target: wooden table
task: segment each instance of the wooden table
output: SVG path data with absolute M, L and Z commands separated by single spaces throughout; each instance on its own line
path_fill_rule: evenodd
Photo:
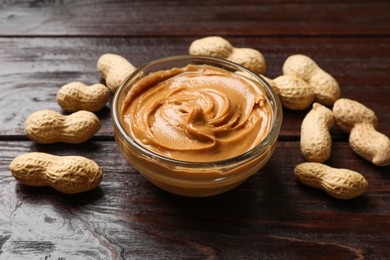
M 24 133 L 24 121 L 35 110 L 52 109 L 63 113 L 54 97 L 61 86 L 74 80 L 92 84 L 102 80 L 96 69 L 96 61 L 103 53 L 118 53 L 138 66 L 158 58 L 188 53 L 189 43 L 198 38 L 213 35 L 223 36 L 236 46 L 259 49 L 265 56 L 268 66 L 267 76 L 273 78 L 280 75 L 283 62 L 290 54 L 303 53 L 311 57 L 339 81 L 343 97 L 358 100 L 374 110 L 379 118 L 379 130 L 390 136 L 390 3 L 386 1 L 338 1 L 334 0 L 314 1 L 252 1 L 139 1 L 2 1 L 0 7 L 0 259 L 361 259 L 390 259 L 390 167 L 377 167 L 359 157 L 349 148 L 347 136 L 336 127 L 332 128 L 333 146 L 331 158 L 325 163 L 334 167 L 357 170 L 367 178 L 369 185 L 365 195 L 348 201 L 336 200 L 324 192 L 299 184 L 293 175 L 294 166 L 304 161 L 299 148 L 300 124 L 308 110 L 298 112 L 285 110 L 282 130 L 274 156 L 260 172 L 232 191 L 210 198 L 189 198 L 172 195 L 157 188 L 145 180 L 121 155 L 114 141 L 109 104 L 97 114 L 102 123 L 102 129 L 90 141 L 80 145 L 57 144 L 51 145 L 39 145 L 29 140 Z M 81 155 L 94 160 L 103 168 L 104 178 L 98 189 L 79 195 L 64 195 L 50 188 L 32 188 L 18 183 L 11 174 L 9 167 L 11 160 L 18 155 L 34 151 L 46 152 L 57 155 Z

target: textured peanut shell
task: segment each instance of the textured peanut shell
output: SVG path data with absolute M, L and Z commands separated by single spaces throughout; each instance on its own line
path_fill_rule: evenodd
M 336 198 L 345 200 L 354 198 L 363 194 L 367 190 L 368 183 L 364 176 L 357 172 L 350 170 L 333 168 L 323 164 L 314 162 L 306 162 L 296 166 L 294 170 L 295 175 L 300 182 L 311 187 L 321 189 L 328 193 L 330 195 Z
M 241 65 L 256 73 L 263 74 L 265 74 L 266 70 L 266 62 L 264 57 L 263 54 L 258 51 L 254 49 L 246 48 L 234 48 L 230 56 L 226 58 L 231 61 Z
M 340 98 L 342 99 L 337 100 L 334 105 L 332 110 L 335 118 L 335 122 L 344 132 L 349 133 L 356 124 L 361 123 L 367 123 L 373 125 L 375 128 L 377 125 L 377 118 L 375 114 L 372 110 L 360 103 L 356 101 L 350 99 L 344 98 Z
M 25 126 L 25 132 L 28 138 L 38 143 L 45 144 L 60 142 L 75 144 L 84 142 L 91 138 L 101 127 L 100 121 L 94 113 L 82 110 L 66 116 L 51 110 L 41 110 L 33 113 L 27 118 Z
M 127 60 L 123 57 L 119 55 L 107 53 L 100 56 L 97 62 L 97 69 L 104 79 L 105 79 L 107 87 L 109 88 L 112 93 L 115 93 L 122 83 L 131 73 L 135 71 L 136 68 Z
M 282 105 L 286 108 L 294 110 L 302 110 L 307 108 L 313 103 L 314 99 L 314 93 L 312 87 L 305 81 L 298 77 L 291 75 L 283 75 L 274 79 L 271 85 L 276 91 L 280 98 Z
M 93 161 L 84 157 L 78 156 L 56 156 L 44 153 L 32 152 L 17 156 L 10 164 L 10 169 L 13 175 L 17 180 L 26 185 L 38 187 L 49 186 L 63 193 L 72 194 L 85 192 L 93 189 L 97 187 L 101 181 L 103 176 L 101 168 Z
M 59 105 L 65 110 L 69 112 L 75 112 L 80 110 L 84 110 L 94 112 L 101 110 L 109 100 L 111 96 L 111 92 L 105 85 L 101 84 L 95 84 L 88 86 L 81 82 L 71 82 L 61 87 L 57 93 L 56 99 Z
M 230 56 L 233 50 L 233 46 L 225 39 L 221 37 L 217 36 L 211 36 L 199 39 L 198 39 L 192 42 L 189 48 L 189 54 L 194 55 L 201 55 L 221 58 L 225 58 L 225 59 Z
M 363 158 L 369 161 L 378 166 L 385 166 L 390 164 L 390 139 L 385 135 L 377 131 L 372 124 L 364 123 L 359 123 L 354 126 L 350 132 L 349 141 L 350 146 L 354 152 L 355 152 Z
M 315 97 L 316 101 L 322 104 L 327 105 L 332 105 L 336 100 L 340 98 L 341 94 L 340 88 L 338 83 L 331 75 L 320 68 L 314 60 L 309 57 L 305 55 L 300 54 L 296 54 L 288 57 L 283 65 L 283 74 L 288 75 L 294 75 L 308 82 L 312 86 L 315 93 Z
M 301 130 L 300 144 L 301 152 L 307 161 L 314 162 L 323 162 L 329 159 L 331 152 L 332 146 L 332 142 L 331 135 L 329 129 L 333 126 L 334 120 L 332 111 L 326 107 L 318 103 L 314 103 L 312 108 L 302 121 Z
M 192 42 L 189 48 L 189 54 L 194 55 L 201 55 L 222 58 L 234 62 L 243 66 L 251 70 L 256 73 L 265 74 L 266 70 L 266 62 L 264 57 L 262 53 L 254 49 L 248 48 L 236 48 L 232 46 L 230 42 L 223 38 L 218 36 L 211 36 L 199 39 Z

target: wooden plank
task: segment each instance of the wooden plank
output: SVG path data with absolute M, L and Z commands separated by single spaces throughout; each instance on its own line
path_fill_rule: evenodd
M 268 2 L 252 0 L 236 1 L 139 1 L 11 1 L 0 2 L 0 255 L 1 259 L 289 259 L 386 259 L 390 254 L 389 167 L 377 167 L 362 159 L 349 148 L 346 135 L 334 126 L 331 131 L 334 139 L 331 158 L 325 163 L 334 167 L 347 168 L 361 172 L 369 182 L 367 194 L 349 201 L 336 200 L 322 191 L 306 187 L 295 180 L 292 169 L 304 160 L 299 150 L 299 133 L 301 121 L 308 111 L 296 111 L 284 110 L 284 121 L 277 149 L 270 161 L 260 172 L 232 191 L 209 198 L 186 198 L 170 194 L 155 187 L 144 179 L 121 155 L 113 139 L 109 104 L 97 114 L 102 122 L 102 128 L 92 140 L 80 145 L 41 145 L 28 141 L 24 134 L 24 121 L 31 112 L 41 109 L 52 109 L 63 112 L 55 102 L 55 96 L 60 86 L 72 81 L 82 81 L 89 84 L 101 81 L 95 67 L 97 58 L 105 52 L 117 53 L 129 59 L 134 65 L 139 66 L 155 59 L 174 55 L 187 54 L 190 43 L 197 38 L 210 35 L 223 35 L 238 47 L 251 47 L 262 51 L 267 60 L 268 67 L 267 76 L 273 78 L 280 75 L 283 62 L 290 54 L 303 53 L 312 57 L 339 81 L 344 97 L 355 99 L 372 108 L 378 114 L 380 130 L 390 136 L 389 70 L 390 66 L 390 2 L 383 0 L 367 1 L 308 0 L 274 1 Z M 65 195 L 48 188 L 32 188 L 18 183 L 9 172 L 10 161 L 21 153 L 39 151 L 59 155 L 83 155 L 96 161 L 104 170 L 104 179 L 97 189 L 83 194 Z
M 51 109 L 62 112 L 55 100 L 56 93 L 61 86 L 72 81 L 80 81 L 90 84 L 100 81 L 100 76 L 96 70 L 96 62 L 99 56 L 108 52 L 120 54 L 130 60 L 134 65 L 139 66 L 155 59 L 170 56 L 187 54 L 189 45 L 195 38 L 183 38 L 179 37 L 165 38 L 154 37 L 146 38 L 0 38 L 0 108 L 2 112 L 0 116 L 0 135 L 6 138 L 11 138 L 24 135 L 24 123 L 29 114 L 39 109 Z M 390 135 L 390 112 L 390 104 L 388 100 L 390 92 L 390 76 L 388 72 L 390 67 L 390 39 L 386 37 L 360 38 L 309 38 L 304 41 L 298 37 L 285 38 L 239 37 L 228 38 L 234 45 L 243 47 L 247 46 L 261 50 L 267 59 L 268 67 L 267 76 L 273 78 L 281 74 L 284 60 L 291 54 L 302 53 L 313 57 L 321 67 L 330 73 L 339 81 L 344 97 L 355 99 L 363 103 L 374 110 L 379 115 L 379 127 L 385 134 Z M 285 110 L 281 137 L 295 138 L 299 136 L 300 124 L 307 111 L 291 111 Z M 111 124 L 109 104 L 103 110 L 97 113 L 101 120 L 103 125 L 97 136 L 109 137 L 113 135 Z M 343 138 L 347 137 L 335 129 L 334 133 Z
M 291 259 L 304 258 L 327 259 L 331 258 L 354 259 L 384 259 L 390 254 L 389 243 L 390 220 L 389 167 L 375 167 L 354 154 L 345 142 L 335 142 L 331 159 L 327 163 L 335 167 L 343 167 L 359 171 L 367 178 L 369 185 L 367 193 L 361 197 L 348 201 L 335 200 L 323 191 L 310 188 L 298 183 L 292 173 L 295 165 L 303 161 L 299 151 L 299 142 L 280 142 L 271 160 L 260 172 L 232 191 L 209 198 L 187 198 L 169 194 L 151 185 L 126 162 L 120 154 L 114 142 L 88 142 L 82 145 L 37 145 L 30 142 L 12 141 L 1 141 L 0 146 L 0 249 L 1 256 L 8 259 L 33 258 L 63 258 L 67 259 L 92 257 L 96 259 L 141 258 L 151 259 L 156 258 L 182 259 L 195 258 Z M 49 188 L 32 188 L 19 184 L 11 175 L 7 166 L 16 155 L 32 151 L 38 151 L 61 155 L 83 155 L 96 161 L 103 168 L 104 178 L 97 190 L 77 195 L 63 195 Z
M 318 1 L 260 1 L 246 0 L 238 2 L 234 0 L 224 1 L 140 1 L 17 1 L 5 1 L 0 6 L 0 35 L 7 36 L 19 36 L 23 35 L 46 36 L 83 36 L 88 35 L 124 36 L 213 35 L 311 35 L 390 35 L 390 5 L 388 1 L 379 0 L 373 1 L 336 1 L 332 0 Z

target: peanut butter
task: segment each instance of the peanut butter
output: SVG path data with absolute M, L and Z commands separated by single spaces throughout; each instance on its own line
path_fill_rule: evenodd
M 136 142 L 155 153 L 178 160 L 197 162 L 216 161 L 231 158 L 246 152 L 260 143 L 269 132 L 272 116 L 270 105 L 261 88 L 253 81 L 243 76 L 218 68 L 206 65 L 188 65 L 184 67 L 155 72 L 145 76 L 134 85 L 126 97 L 122 111 L 126 131 Z

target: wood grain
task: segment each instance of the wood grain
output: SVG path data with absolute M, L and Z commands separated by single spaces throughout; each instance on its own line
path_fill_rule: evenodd
M 96 36 L 157 36 L 224 35 L 260 35 L 264 36 L 289 35 L 389 35 L 390 11 L 390 5 L 388 1 L 336 1 L 332 0 L 318 1 L 299 0 L 289 1 L 258 1 L 250 0 L 238 1 L 234 0 L 222 1 L 154 1 L 42 1 L 13 1 L 4 1 L 0 6 L 0 35 L 9 36 L 21 35 L 42 36 Z
M 210 35 L 225 36 L 234 46 L 255 48 L 263 52 L 268 64 L 267 76 L 273 78 L 281 74 L 284 60 L 291 54 L 301 53 L 310 56 L 324 69 L 333 75 L 340 84 L 343 97 L 355 99 L 373 109 L 379 117 L 379 130 L 390 136 L 390 73 L 390 2 L 385 0 L 336 1 L 284 0 L 267 1 L 247 0 L 184 1 L 172 0 L 124 1 L 28 0 L 24 1 L 8 0 L 0 3 L 0 259 L 62 259 L 329 259 L 388 259 L 390 255 L 390 166 L 377 167 L 359 157 L 348 147 L 348 136 L 335 127 L 331 129 L 333 144 L 331 158 L 325 163 L 333 167 L 352 169 L 363 174 L 369 182 L 367 194 L 349 201 L 338 201 L 322 191 L 307 187 L 297 182 L 293 175 L 294 166 L 304 161 L 299 148 L 301 122 L 308 110 L 298 111 L 284 110 L 283 126 L 275 154 L 263 169 L 234 190 L 210 198 L 189 198 L 177 196 L 158 189 L 147 181 L 123 158 L 114 142 L 110 104 L 97 113 L 102 122 L 102 128 L 92 140 L 80 145 L 55 144 L 51 145 L 39 145 L 28 140 L 24 133 L 24 121 L 34 111 L 47 108 L 62 112 L 55 100 L 56 93 L 61 86 L 72 81 L 80 81 L 90 84 L 102 81 L 96 70 L 96 61 L 103 53 L 117 53 L 127 58 L 137 67 L 155 59 L 188 53 L 188 47 L 193 40 Z M 18 183 L 10 173 L 9 164 L 17 155 L 33 151 L 45 152 L 57 155 L 81 155 L 94 160 L 104 169 L 104 179 L 97 189 L 83 194 L 65 195 L 50 188 L 32 188 Z
M 312 258 L 327 259 L 331 257 L 347 259 L 383 259 L 390 253 L 390 249 L 382 244 L 389 241 L 390 213 L 388 188 L 390 184 L 388 174 L 390 167 L 376 167 L 358 158 L 344 142 L 336 142 L 329 164 L 335 167 L 350 167 L 364 174 L 369 183 L 368 192 L 363 196 L 346 202 L 334 199 L 322 191 L 310 188 L 298 183 L 292 173 L 296 164 L 303 161 L 297 142 L 280 142 L 271 160 L 262 170 L 236 189 L 218 196 L 207 198 L 185 198 L 166 193 L 149 183 L 124 160 L 114 142 L 88 142 L 83 145 L 37 145 L 31 142 L 9 141 L 0 143 L 2 157 L 0 161 L 0 202 L 2 210 L 0 214 L 1 256 L 12 258 L 25 257 L 56 259 L 60 257 L 70 258 L 89 255 L 89 259 L 146 258 L 151 259 L 172 258 L 251 259 L 261 258 L 266 255 L 271 259 L 288 258 Z M 64 195 L 49 188 L 31 188 L 18 183 L 6 167 L 16 155 L 30 151 L 38 151 L 61 155 L 79 154 L 94 159 L 104 170 L 104 179 L 100 186 L 91 192 L 75 195 Z M 319 251 L 327 252 L 318 256 Z
M 24 123 L 26 119 L 33 111 L 43 109 L 51 109 L 61 112 L 61 109 L 56 102 L 55 97 L 58 90 L 62 85 L 74 81 L 81 81 L 88 84 L 99 82 L 101 78 L 96 69 L 96 62 L 99 56 L 108 52 L 120 54 L 128 59 L 136 66 L 140 66 L 155 59 L 171 56 L 187 54 L 189 45 L 195 38 L 191 37 L 185 38 L 174 37 L 166 38 L 153 37 L 137 38 L 25 38 L 0 38 L 0 75 L 1 79 L 0 106 L 2 113 L 0 113 L 0 135 L 4 138 L 11 138 L 24 135 Z M 237 46 L 247 46 L 261 50 L 267 59 L 268 67 L 267 76 L 274 78 L 282 74 L 282 64 L 288 56 L 297 53 L 301 53 L 311 56 L 324 69 L 333 75 L 338 81 L 342 90 L 342 96 L 358 100 L 375 111 L 379 118 L 379 127 L 385 134 L 390 135 L 390 112 L 390 103 L 388 99 L 390 92 L 390 75 L 387 71 L 390 67 L 390 39 L 386 37 L 350 38 L 307 38 L 304 42 L 298 37 L 277 38 L 245 37 L 231 37 L 231 42 Z M 307 111 L 293 111 L 285 110 L 281 138 L 298 138 L 301 122 Z M 110 138 L 113 134 L 111 124 L 109 103 L 106 108 L 98 113 L 103 125 L 97 136 Z M 334 129 L 335 138 L 346 138 L 338 130 Z

